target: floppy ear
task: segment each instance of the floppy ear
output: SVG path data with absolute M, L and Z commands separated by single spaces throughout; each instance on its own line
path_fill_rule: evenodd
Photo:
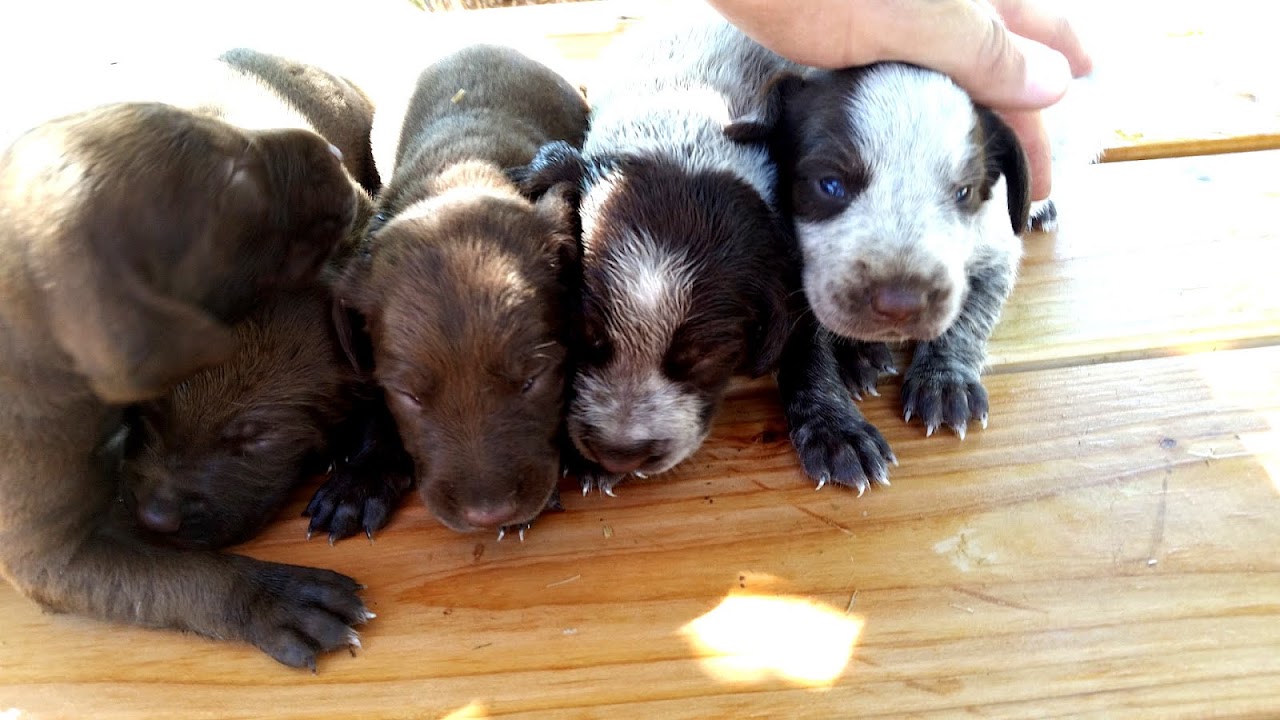
M 556 228 L 555 249 L 563 261 L 577 263 L 579 256 L 579 240 L 581 233 L 581 224 L 579 214 L 579 196 L 575 183 L 567 182 L 560 182 L 549 188 L 535 203 L 536 212 Z
M 977 112 L 981 126 L 988 168 L 996 168 L 1005 176 L 1008 195 L 1008 206 L 1012 227 L 1015 234 L 1022 234 L 1028 227 L 1031 200 L 1029 167 L 1025 152 L 1011 129 L 994 111 L 984 107 L 977 107 Z M 991 177 L 990 182 L 994 183 L 995 178 Z
M 770 78 L 755 99 L 752 108 L 735 108 L 735 116 L 724 128 L 725 135 L 734 142 L 749 143 L 765 141 L 771 137 L 781 120 L 789 97 L 804 86 L 804 80 L 800 75 L 792 71 L 782 71 Z
M 371 373 L 374 367 L 372 343 L 366 331 L 366 318 L 370 303 L 365 295 L 372 256 L 366 251 L 360 251 L 350 261 L 340 277 L 333 284 L 333 295 L 331 305 L 331 324 L 340 347 L 353 368 L 361 374 Z
M 790 289 L 793 284 L 797 287 L 799 282 L 793 262 L 781 253 L 778 258 L 780 267 L 771 267 L 752 276 L 751 301 L 754 316 L 747 337 L 749 354 L 743 369 L 752 376 L 757 377 L 771 372 L 777 368 L 784 348 L 793 328 Z M 785 236 L 779 229 L 779 236 Z
M 237 345 L 232 331 L 198 307 L 158 293 L 133 278 L 118 277 L 104 278 L 84 262 L 77 262 L 78 268 L 67 268 L 47 297 L 48 323 L 59 346 L 71 356 L 76 370 L 85 376 L 96 395 L 107 404 L 125 405 L 157 397 L 199 370 L 222 361 L 231 355 Z
M 527 166 L 508 169 L 507 174 L 517 185 L 523 194 L 530 198 L 538 198 L 548 191 L 551 187 L 560 183 L 566 183 L 575 194 L 586 172 L 586 163 L 578 150 L 566 141 L 556 141 L 542 146 Z

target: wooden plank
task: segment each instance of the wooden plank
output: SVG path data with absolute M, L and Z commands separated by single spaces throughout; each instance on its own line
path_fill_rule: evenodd
M 1056 182 L 1062 227 L 1055 233 L 1027 236 L 1019 280 L 991 343 L 991 361 L 994 372 L 1183 353 L 1193 350 L 1253 346 L 1280 342 L 1280 283 L 1276 282 L 1276 249 L 1280 236 L 1280 152 L 1272 151 L 1221 156 L 1088 166 Z
M 1112 717 L 1263 716 L 1280 712 L 1280 557 L 1280 373 L 1280 348 L 1265 348 L 992 376 L 993 425 L 962 443 L 947 435 L 930 438 L 898 421 L 893 387 L 864 405 L 903 460 L 891 487 L 862 497 L 830 488 L 816 493 L 798 474 L 768 381 L 737 385 L 710 442 L 694 459 L 660 481 L 623 485 L 618 498 L 566 496 L 567 512 L 540 521 L 524 543 L 448 533 L 416 506 L 404 510 L 376 542 L 305 543 L 299 502 L 246 551 L 258 557 L 328 566 L 360 577 L 378 618 L 366 628 L 359 657 L 329 656 L 316 677 L 282 668 L 253 650 L 177 635 L 43 615 L 7 588 L 0 590 L 0 712 L 13 707 L 20 717 L 305 717 L 337 712 L 369 717 L 688 717 L 863 717 L 978 713 L 999 718 L 1078 713 Z

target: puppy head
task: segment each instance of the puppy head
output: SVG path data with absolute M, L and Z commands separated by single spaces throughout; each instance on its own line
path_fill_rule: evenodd
M 747 183 L 726 172 L 691 172 L 672 162 L 647 158 L 587 161 L 564 147 L 547 147 L 538 155 L 532 175 L 561 180 L 579 170 L 583 243 L 579 352 L 567 424 L 570 437 L 583 456 L 613 473 L 658 473 L 669 469 L 692 454 L 705 439 L 727 383 L 735 373 L 764 374 L 775 366 L 788 330 L 786 278 L 788 265 L 786 238 L 774 213 Z
M 774 87 L 782 96 L 783 120 L 778 131 L 782 175 L 790 190 L 789 203 L 804 261 L 804 288 L 811 306 L 820 322 L 839 335 L 869 341 L 936 338 L 955 321 L 967 292 L 967 268 L 972 262 L 994 251 L 1016 255 L 1017 236 L 1027 225 L 1029 189 L 1025 155 L 1009 128 L 991 111 L 978 107 L 944 75 L 905 65 L 885 64 L 857 70 L 814 73 L 805 78 L 785 78 Z
M 286 293 L 235 327 L 239 348 L 228 360 L 191 377 L 162 397 L 139 407 L 138 439 L 125 468 L 126 498 L 143 528 L 178 546 L 214 549 L 251 538 L 282 506 L 290 489 L 312 469 L 327 441 L 327 432 L 349 409 L 354 375 L 342 355 L 328 321 L 328 296 L 318 292 Z
M 103 400 L 122 404 L 155 397 L 179 379 L 226 356 L 231 346 L 226 324 L 246 314 L 266 288 L 309 281 L 351 226 L 356 192 L 332 147 L 315 134 L 297 130 L 247 133 L 222 122 L 163 105 L 123 103 L 51 122 L 22 138 L 5 156 L 0 172 L 6 203 L 31 210 L 16 212 L 13 231 L 26 236 L 54 338 Z
M 569 228 L 571 211 L 558 192 L 549 193 L 535 205 L 524 198 L 504 179 L 489 186 L 466 182 L 389 218 L 370 241 L 371 253 L 359 259 L 343 279 L 341 294 L 363 317 L 373 345 L 374 375 L 384 388 L 405 446 L 413 458 L 421 494 L 428 508 L 446 527 L 465 532 L 527 522 L 540 514 L 560 477 L 559 445 L 567 359 L 564 320 L 567 274 L 575 267 L 576 242 Z

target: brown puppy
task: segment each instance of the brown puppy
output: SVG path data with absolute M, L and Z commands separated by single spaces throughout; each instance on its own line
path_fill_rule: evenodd
M 558 192 L 548 192 L 536 205 L 523 197 L 503 169 L 528 164 L 540 146 L 556 139 L 580 145 L 586 127 L 587 107 L 579 93 L 551 70 L 512 50 L 477 45 L 440 60 L 420 75 L 402 127 L 393 176 L 381 196 L 366 254 L 355 259 L 340 284 L 340 296 L 364 317 L 372 342 L 376 378 L 385 389 L 406 448 L 413 458 L 422 497 L 435 516 L 447 526 L 462 532 L 523 524 L 535 518 L 551 498 L 560 475 L 559 445 L 567 360 L 565 311 L 576 251 L 576 211 Z
M 116 495 L 116 463 L 103 439 L 119 424 L 119 406 L 158 397 L 184 377 L 230 356 L 236 340 L 228 324 L 239 319 L 271 288 L 311 281 L 354 222 L 355 194 L 333 148 L 316 134 L 298 130 L 251 132 L 165 105 L 121 103 L 52 121 L 24 135 L 0 157 L 0 373 L 0 562 L 6 580 L 46 608 L 132 624 L 190 630 L 211 637 L 249 641 L 289 666 L 314 666 L 316 654 L 354 643 L 352 627 L 368 618 L 353 580 L 329 571 L 263 562 L 240 556 L 174 550 L 144 543 L 111 513 Z
M 356 408 L 375 399 L 358 397 L 363 385 L 338 343 L 331 320 L 331 295 L 318 287 L 276 295 L 235 328 L 239 348 L 233 357 L 184 381 L 164 397 L 139 406 L 137 449 L 125 464 L 125 502 L 132 507 L 142 527 L 181 547 L 216 548 L 247 540 L 258 532 L 284 505 L 292 488 L 332 464 L 336 475 L 370 470 L 352 463 L 351 440 L 359 440 L 361 429 L 348 419 Z M 368 498 L 361 520 L 370 532 L 385 523 L 392 507 L 380 497 Z M 412 473 L 403 469 L 386 480 L 404 492 Z M 358 522 L 342 529 L 351 534 Z
M 412 477 L 390 421 L 382 422 L 381 391 L 353 372 L 330 332 L 330 313 L 319 311 L 325 300 L 318 291 L 290 296 L 260 309 L 245 326 L 235 329 L 241 346 L 234 357 L 187 380 L 161 399 L 143 406 L 131 442 L 136 456 L 127 466 L 125 499 L 134 509 L 140 526 L 182 547 L 216 548 L 249 539 L 282 507 L 292 486 L 332 461 L 334 474 L 326 495 L 341 501 L 341 511 L 312 511 L 312 531 L 329 531 L 332 540 L 352 534 L 362 527 L 369 534 L 384 525 Z M 197 90 L 158 79 L 154 68 L 144 68 L 127 79 L 137 85 L 131 92 L 144 95 L 153 84 L 153 95 L 178 100 L 202 112 L 243 125 L 273 125 L 314 129 L 341 150 L 345 168 L 370 193 L 379 187 L 370 146 L 373 103 L 353 84 L 318 68 L 252 50 L 238 49 L 224 53 L 219 62 L 185 69 L 209 84 Z M 362 193 L 359 229 L 372 212 L 372 201 Z M 349 253 L 358 234 L 354 233 L 341 252 Z M 352 475 L 379 474 L 353 483 Z

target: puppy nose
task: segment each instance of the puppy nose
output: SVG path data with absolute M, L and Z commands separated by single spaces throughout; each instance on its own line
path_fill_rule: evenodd
M 626 474 L 637 470 L 660 453 L 659 443 L 655 441 L 643 441 L 638 443 L 624 444 L 617 444 L 602 442 L 587 443 L 595 456 L 598 463 L 609 472 L 619 474 Z
M 874 288 L 871 294 L 871 305 L 875 312 L 882 316 L 899 323 L 906 323 L 915 319 L 927 306 L 927 294 L 919 289 L 907 286 L 890 284 Z
M 476 528 L 496 528 L 510 524 L 515 517 L 517 508 L 514 503 L 508 502 L 497 504 L 467 507 L 462 509 L 462 515 L 467 524 Z
M 180 509 L 174 505 L 152 498 L 139 506 L 137 513 L 138 519 L 143 527 L 153 532 L 164 534 L 172 534 L 177 532 L 181 526 L 182 517 Z

